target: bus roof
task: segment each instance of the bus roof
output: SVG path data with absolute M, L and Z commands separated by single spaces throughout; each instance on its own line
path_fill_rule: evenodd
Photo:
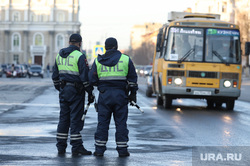
M 220 19 L 220 15 L 219 14 L 203 13 L 197 13 L 181 12 L 172 11 L 168 13 L 168 20 L 169 22 L 179 19 L 183 19 L 185 17 L 206 17 Z
M 189 18 L 185 18 L 173 21 L 169 23 L 169 26 L 177 26 L 194 27 L 201 27 L 224 28 L 232 28 L 239 29 L 239 26 L 235 24 L 229 23 L 231 22 L 221 21 L 222 20 L 201 17 L 187 17 Z
M 166 24 L 162 27 L 171 26 L 175 26 L 194 27 L 200 27 L 219 28 L 230 28 L 239 29 L 239 26 L 225 21 L 220 20 L 220 15 L 216 14 L 204 13 L 196 13 L 178 12 L 170 12 L 168 18 L 169 23 Z

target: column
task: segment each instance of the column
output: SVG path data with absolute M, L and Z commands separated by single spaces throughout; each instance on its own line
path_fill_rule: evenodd
M 29 46 L 29 31 L 23 31 L 23 35 L 24 39 L 23 41 L 24 41 L 23 45 L 24 49 L 24 63 L 28 64 L 29 56 L 28 58 L 29 54 L 29 48 L 28 50 Z
M 5 30 L 4 33 L 5 43 L 4 41 L 5 48 L 4 46 L 5 50 L 5 56 L 4 54 L 5 58 L 5 63 L 12 63 L 13 61 L 13 60 L 10 56 L 10 48 L 11 44 L 10 39 L 10 31 L 9 30 Z
M 50 45 L 49 50 L 49 55 L 48 53 L 49 57 L 48 58 L 47 57 L 48 61 L 46 64 L 47 66 L 47 63 L 50 63 L 50 65 L 54 65 L 55 58 L 54 60 L 55 56 L 54 57 L 55 52 L 54 54 L 55 50 L 55 47 L 56 49 L 55 44 L 55 31 L 49 31 L 49 36 L 50 40 L 49 47 Z

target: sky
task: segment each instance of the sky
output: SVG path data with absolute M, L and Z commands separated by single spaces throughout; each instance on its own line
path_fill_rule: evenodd
M 142 25 L 145 23 L 150 23 L 154 22 L 163 24 L 167 22 L 168 16 L 168 12 L 173 11 L 183 11 L 190 7 L 194 6 L 194 0 L 121 0 L 80 0 L 80 10 L 79 19 L 81 23 L 81 34 L 83 38 L 83 49 L 92 49 L 96 42 L 100 42 L 101 45 L 104 45 L 106 38 L 111 37 L 115 37 L 118 42 L 118 49 L 122 49 L 125 50 L 129 48 L 130 42 L 130 34 L 131 30 L 134 25 Z

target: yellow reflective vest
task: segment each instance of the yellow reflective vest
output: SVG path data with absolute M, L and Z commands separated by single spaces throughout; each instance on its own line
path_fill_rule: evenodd
M 126 55 L 122 54 L 117 64 L 116 65 L 111 67 L 103 65 L 102 64 L 98 62 L 97 57 L 95 61 L 97 69 L 97 72 L 99 80 L 124 80 L 128 79 L 126 78 L 128 73 L 129 57 Z

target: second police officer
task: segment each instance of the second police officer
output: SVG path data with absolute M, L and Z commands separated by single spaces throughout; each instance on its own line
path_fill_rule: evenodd
M 109 126 L 112 114 L 114 118 L 116 128 L 115 139 L 117 144 L 116 149 L 118 151 L 119 157 L 125 157 L 130 155 L 127 148 L 128 148 L 127 142 L 129 141 L 128 134 L 129 132 L 127 128 L 128 108 L 128 102 L 132 101 L 136 102 L 136 93 L 138 89 L 137 80 L 137 76 L 134 65 L 130 58 L 126 55 L 117 50 L 118 46 L 116 38 L 110 38 L 106 39 L 105 44 L 106 53 L 103 55 L 99 55 L 95 60 L 92 66 L 89 77 L 90 77 L 90 84 L 98 87 L 99 93 L 98 104 L 97 108 L 98 112 L 98 122 L 97 129 L 95 135 L 95 149 L 94 156 L 103 156 L 106 149 L 106 144 L 108 140 L 108 134 Z
M 68 134 L 70 131 L 70 143 L 72 146 L 72 154 L 75 155 L 81 154 L 82 155 L 90 155 L 93 153 L 91 151 L 87 151 L 83 146 L 82 138 L 80 132 L 83 127 L 83 121 L 80 120 L 83 114 L 85 91 L 88 93 L 88 100 L 90 103 L 94 102 L 94 97 L 92 94 L 93 87 L 89 85 L 88 73 L 89 71 L 88 62 L 87 64 L 86 56 L 80 52 L 80 48 L 82 43 L 82 37 L 78 34 L 71 34 L 69 41 L 70 46 L 66 48 L 61 49 L 59 53 L 56 58 L 55 65 L 54 65 L 52 78 L 54 83 L 55 88 L 59 91 L 60 108 L 60 112 L 59 121 L 57 129 L 57 144 L 58 154 L 65 154 L 66 151 Z

